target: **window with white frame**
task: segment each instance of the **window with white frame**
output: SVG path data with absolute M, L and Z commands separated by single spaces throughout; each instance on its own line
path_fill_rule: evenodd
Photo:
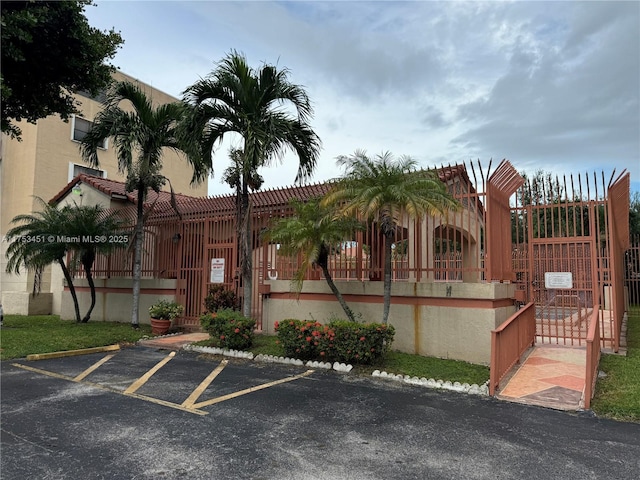
M 77 116 L 73 116 L 72 126 L 72 130 L 71 139 L 78 142 L 82 141 L 92 127 L 93 122 L 87 120 L 83 118 Z M 108 140 L 106 138 L 100 148 L 107 149 L 108 144 Z
M 84 174 L 96 176 L 104 178 L 108 178 L 107 177 L 106 171 L 85 166 L 73 163 L 69 163 L 69 172 L 68 181 L 70 181 L 77 176 L 81 174 Z

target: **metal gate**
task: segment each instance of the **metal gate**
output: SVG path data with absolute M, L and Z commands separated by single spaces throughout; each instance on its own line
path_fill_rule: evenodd
M 551 343 L 569 345 L 584 345 L 587 335 L 588 319 L 592 312 L 597 296 L 597 283 L 595 283 L 595 251 L 593 239 L 573 238 L 532 240 L 533 294 L 535 306 L 537 340 L 541 343 Z
M 573 178 L 538 177 L 526 183 L 516 194 L 516 205 L 511 210 L 513 248 L 512 261 L 521 300 L 534 301 L 536 308 L 537 342 L 581 346 L 586 344 L 588 319 L 592 316 L 594 305 L 599 305 L 598 312 L 601 346 L 617 351 L 620 343 L 620 333 L 624 309 L 624 281 L 623 270 L 624 252 L 628 246 L 628 210 L 629 174 L 624 172 L 614 180 L 613 175 L 607 184 L 603 175 L 600 183 L 597 175 Z

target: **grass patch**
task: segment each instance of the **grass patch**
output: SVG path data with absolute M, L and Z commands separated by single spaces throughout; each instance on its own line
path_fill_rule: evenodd
M 381 365 L 373 366 L 363 366 L 358 368 L 369 374 L 376 369 L 384 370 L 390 373 L 413 376 L 420 378 L 424 377 L 428 379 L 432 378 L 436 380 L 440 380 L 481 385 L 489 379 L 489 367 L 469 363 L 461 361 L 422 356 L 395 351 L 388 353 Z
M 640 422 L 640 306 L 636 305 L 629 308 L 627 327 L 627 357 L 612 355 L 602 355 L 599 369 L 607 374 L 607 378 L 599 379 L 596 385 L 596 392 L 590 408 L 598 415 L 624 421 Z
M 282 356 L 284 355 L 282 347 L 276 343 L 278 337 L 274 335 L 259 334 L 254 336 L 253 347 L 249 350 L 256 355 L 260 354 L 265 355 Z
M 489 367 L 471 364 L 466 362 L 416 355 L 399 352 L 388 352 L 382 364 L 374 365 L 354 365 L 354 371 L 360 374 L 370 375 L 376 369 L 386 371 L 390 373 L 429 378 L 447 381 L 482 385 L 489 379 Z M 249 350 L 256 355 L 260 354 L 278 356 L 284 356 L 284 352 L 281 346 L 276 344 L 277 336 L 261 334 L 255 335 L 253 345 Z M 194 344 L 202 346 L 215 346 L 210 339 Z
M 0 359 L 4 360 L 25 357 L 30 354 L 46 353 L 102 346 L 123 343 L 132 343 L 151 333 L 150 326 L 142 324 L 138 330 L 133 329 L 129 323 L 105 322 L 99 322 L 77 323 L 73 321 L 61 320 L 57 315 L 36 316 L 4 315 L 4 323 L 0 335 Z

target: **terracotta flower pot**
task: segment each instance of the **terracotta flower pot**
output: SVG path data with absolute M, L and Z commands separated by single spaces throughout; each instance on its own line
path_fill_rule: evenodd
M 152 333 L 156 335 L 162 335 L 166 334 L 169 330 L 171 326 L 171 320 L 150 318 L 152 329 Z

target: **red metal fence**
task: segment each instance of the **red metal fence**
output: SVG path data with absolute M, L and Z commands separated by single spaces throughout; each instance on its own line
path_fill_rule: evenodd
M 467 174 L 467 169 L 461 165 L 443 167 L 437 172 L 454 196 L 460 200 L 465 209 L 443 218 L 425 218 L 415 219 L 403 214 L 395 233 L 392 264 L 394 281 L 416 281 L 477 282 L 485 280 L 485 207 L 485 178 L 490 178 L 491 164 L 485 173 L 480 163 L 472 168 L 473 182 Z M 225 258 L 225 285 L 233 289 L 241 296 L 243 291 L 237 268 L 238 263 L 235 233 L 235 202 L 227 198 L 200 199 L 198 210 L 183 212 L 184 230 L 180 242 L 181 254 L 185 259 L 179 274 L 179 298 L 186 306 L 184 326 L 191 328 L 197 326 L 197 319 L 202 312 L 204 296 L 209 286 L 210 263 L 213 258 Z M 261 234 L 279 219 L 294 214 L 289 202 L 293 197 L 301 200 L 325 194 L 331 187 L 330 183 L 259 192 L 251 195 L 253 258 L 253 287 L 252 314 L 261 326 L 263 284 L 267 279 L 292 280 L 301 262 L 301 257 L 281 255 L 278 245 L 266 242 Z M 382 280 L 384 239 L 376 222 L 368 221 L 366 230 L 335 246 L 329 259 L 330 271 L 335 280 L 350 281 Z M 321 271 L 309 267 L 305 279 L 321 280 Z M 205 239 L 201 241 L 190 236 L 192 230 Z M 476 167 L 482 177 L 479 181 L 476 177 Z M 503 161 L 502 170 L 511 165 Z M 202 259 L 198 264 L 191 259 Z
M 479 282 L 492 281 L 515 282 L 521 291 L 520 300 L 535 302 L 539 341 L 582 345 L 586 338 L 586 321 L 595 305 L 602 305 L 599 315 L 602 344 L 617 349 L 624 302 L 621 286 L 625 279 L 629 287 L 639 276 L 637 249 L 624 254 L 625 214 L 628 210 L 628 173 L 605 183 L 604 178 L 581 176 L 525 183 L 508 161 L 502 161 L 493 172 L 491 162 L 486 169 L 480 163 L 442 167 L 436 173 L 463 206 L 462 210 L 443 217 L 410 218 L 403 214 L 395 233 L 393 252 L 393 281 L 440 282 Z M 236 203 L 233 196 L 191 199 L 179 205 L 180 217 L 170 205 L 156 204 L 147 222 L 143 260 L 143 276 L 150 278 L 176 278 L 178 299 L 185 305 L 184 327 L 195 328 L 204 308 L 203 300 L 213 279 L 242 295 L 241 280 L 238 274 L 237 237 L 235 230 Z M 267 279 L 291 280 L 302 259 L 281 255 L 277 245 L 265 242 L 263 234 L 277 219 L 292 215 L 291 198 L 303 200 L 324 195 L 332 184 L 315 184 L 258 192 L 251 195 L 253 259 L 253 315 L 261 326 L 264 283 Z M 377 224 L 369 221 L 366 230 L 333 247 L 329 270 L 337 281 L 367 281 L 383 279 L 383 238 Z M 131 276 L 131 252 L 123 250 L 97 259 L 94 272 L 97 277 Z M 571 288 L 546 288 L 546 273 L 571 273 Z M 224 260 L 223 279 L 211 278 L 211 262 Z M 309 268 L 306 279 L 322 279 L 320 271 Z M 630 289 L 630 298 L 638 294 Z

